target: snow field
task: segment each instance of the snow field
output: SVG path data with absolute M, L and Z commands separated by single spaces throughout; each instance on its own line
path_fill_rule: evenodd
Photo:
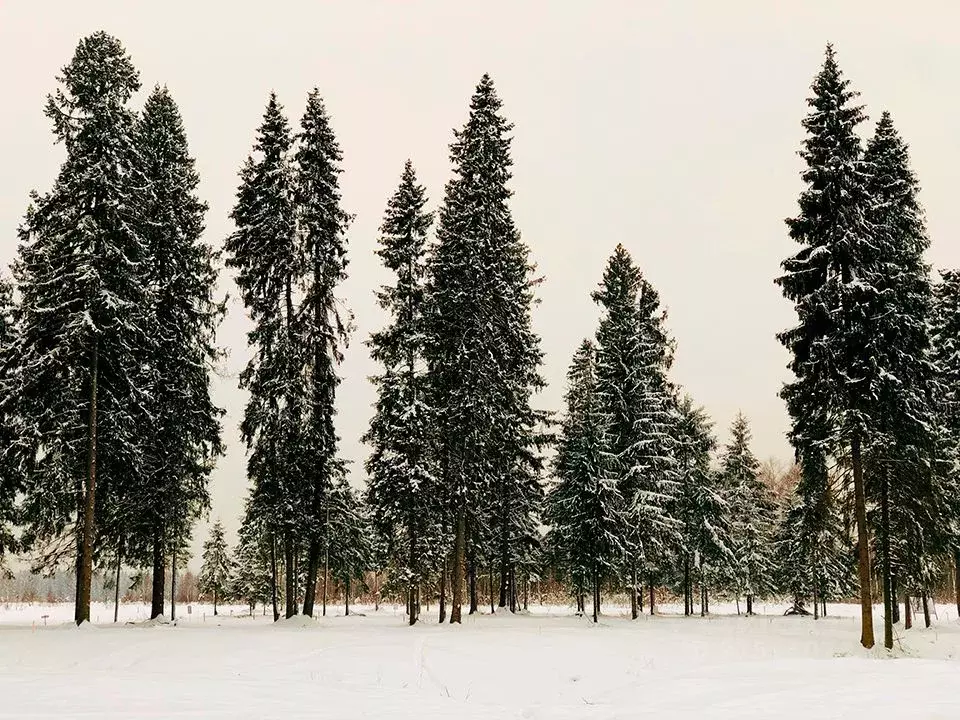
M 95 718 L 532 718 L 543 720 L 637 718 L 898 718 L 960 718 L 960 627 L 951 608 L 939 607 L 935 626 L 903 632 L 891 660 L 883 649 L 861 650 L 856 606 L 831 605 L 826 619 L 782 617 L 782 605 L 765 607 L 770 614 L 750 618 L 715 614 L 707 618 L 666 615 L 632 621 L 611 609 L 598 625 L 572 615 L 570 608 L 533 606 L 529 614 L 466 617 L 462 627 L 437 626 L 435 605 L 413 629 L 404 625 L 401 607 L 357 607 L 358 614 L 343 618 L 341 606 L 329 608 L 338 615 L 316 620 L 296 618 L 273 625 L 268 617 L 240 617 L 247 609 L 231 605 L 214 619 L 211 606 L 178 606 L 178 624 L 112 624 L 113 606 L 97 604 L 91 613 L 108 624 L 74 627 L 70 621 L 72 605 L 0 605 L 0 718 Z M 145 617 L 147 606 L 121 605 L 121 619 L 133 621 Z M 714 612 L 729 612 L 733 606 L 717 604 Z

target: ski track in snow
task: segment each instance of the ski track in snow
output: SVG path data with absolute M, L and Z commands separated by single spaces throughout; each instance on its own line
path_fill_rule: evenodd
M 737 617 L 733 605 L 719 604 L 708 619 L 667 614 L 630 621 L 622 608 L 609 609 L 597 626 L 558 606 L 532 607 L 530 614 L 465 616 L 462 627 L 437 626 L 435 605 L 413 629 L 405 624 L 400 607 L 356 608 L 365 615 L 334 615 L 315 621 L 300 617 L 274 625 L 267 616 L 243 617 L 246 608 L 227 606 L 216 619 L 207 605 L 178 606 L 178 625 L 145 624 L 148 606 L 121 605 L 121 624 L 112 625 L 113 605 L 94 604 L 94 625 L 72 626 L 72 605 L 0 604 L 0 718 L 218 718 L 398 718 L 585 720 L 656 717 L 744 720 L 790 718 L 960 718 L 960 626 L 952 609 L 940 606 L 932 628 L 897 629 L 898 641 L 891 658 L 882 648 L 860 649 L 858 606 L 833 604 L 826 619 L 783 617 L 781 605 L 760 606 L 767 615 Z M 663 613 L 676 613 L 680 608 L 664 605 Z

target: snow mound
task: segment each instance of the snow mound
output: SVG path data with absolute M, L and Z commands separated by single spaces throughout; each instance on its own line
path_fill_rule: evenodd
M 308 628 L 317 627 L 317 620 L 309 616 L 303 615 L 295 615 L 289 618 L 282 618 L 277 621 L 276 625 L 288 628 Z

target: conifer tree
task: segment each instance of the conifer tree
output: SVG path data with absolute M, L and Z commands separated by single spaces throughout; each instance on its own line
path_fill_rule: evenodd
M 430 257 L 428 291 L 430 299 L 428 358 L 431 392 L 437 412 L 439 474 L 454 528 L 451 623 L 461 622 L 462 589 L 468 551 L 487 526 L 498 528 L 503 576 L 514 576 L 513 542 L 531 526 L 540 489 L 538 479 L 537 427 L 542 417 L 530 408 L 531 394 L 541 386 L 539 340 L 529 327 L 533 290 L 527 251 L 509 213 L 510 125 L 502 116 L 500 100 L 489 76 L 484 75 L 472 99 L 468 121 L 450 146 L 455 177 L 448 183 L 440 216 L 437 242 Z M 497 508 L 497 518 L 490 518 L 490 509 Z
M 733 560 L 730 536 L 728 507 L 720 485 L 720 477 L 710 469 L 710 455 L 716 444 L 712 431 L 712 425 L 702 407 L 695 406 L 687 394 L 678 402 L 677 433 L 677 490 L 672 502 L 672 516 L 680 523 L 679 534 L 680 555 L 683 559 L 683 581 L 685 597 L 685 614 L 692 614 L 694 605 L 691 572 L 695 572 L 699 580 L 701 599 L 701 616 L 709 612 L 709 587 L 713 580 L 725 575 Z
M 48 99 L 46 111 L 67 154 L 51 193 L 35 195 L 21 231 L 20 255 L 14 271 L 22 298 L 15 355 L 18 359 L 16 388 L 23 467 L 29 469 L 25 490 L 25 510 L 29 537 L 45 540 L 56 539 L 73 523 L 77 558 L 76 622 L 88 621 L 98 508 L 109 507 L 129 479 L 141 475 L 146 380 L 143 376 L 151 300 L 147 276 L 148 245 L 141 234 L 139 218 L 145 186 L 135 141 L 135 116 L 126 104 L 140 86 L 136 69 L 119 41 L 101 31 L 81 40 L 72 61 L 63 69 L 58 90 Z
M 13 380 L 12 372 L 15 366 L 15 358 L 12 352 L 15 341 L 13 286 L 6 277 L 0 279 L 0 578 L 8 571 L 5 562 L 7 556 L 19 548 L 13 529 L 17 526 L 16 497 L 22 486 L 22 477 L 16 465 L 13 449 L 15 426 L 15 399 L 11 392 Z
M 391 314 L 391 323 L 384 329 L 373 334 L 368 342 L 372 357 L 383 365 L 384 371 L 374 379 L 378 390 L 376 412 L 365 440 L 374 447 L 367 464 L 368 480 L 367 500 L 377 528 L 386 541 L 390 571 L 407 596 L 407 612 L 410 625 L 416 622 L 419 609 L 419 588 L 425 582 L 431 545 L 437 541 L 436 504 L 438 491 L 431 452 L 431 410 L 428 401 L 424 361 L 426 333 L 424 312 L 426 236 L 433 216 L 424 210 L 426 203 L 425 189 L 418 182 L 411 162 L 407 160 L 398 190 L 390 199 L 381 229 L 379 256 L 396 277 L 396 285 L 383 287 L 378 294 L 379 304 Z
M 618 488 L 615 466 L 607 448 L 606 418 L 597 389 L 596 354 L 592 341 L 584 340 L 575 354 L 567 375 L 566 410 L 561 426 L 553 470 L 556 481 L 547 495 L 545 518 L 549 524 L 548 545 L 554 549 L 558 561 L 581 595 L 585 585 L 590 584 L 593 590 L 593 620 L 597 622 L 600 608 L 600 589 L 604 580 L 618 575 L 622 568 L 624 554 L 623 533 L 626 520 L 624 502 Z
M 236 269 L 236 281 L 254 326 L 247 338 L 255 353 L 241 376 L 241 385 L 251 392 L 241 429 L 251 453 L 248 462 L 248 473 L 254 483 L 254 500 L 268 519 L 270 531 L 281 541 L 286 572 L 285 611 L 287 618 L 297 613 L 294 579 L 296 535 L 313 503 L 303 504 L 303 469 L 305 390 L 300 374 L 303 358 L 298 336 L 294 293 L 305 262 L 297 234 L 294 177 L 289 157 L 293 143 L 290 128 L 275 95 L 271 94 L 255 145 L 256 159 L 252 155 L 243 166 L 236 204 L 231 215 L 237 230 L 226 240 L 227 266 Z
M 665 565 L 666 550 L 676 536 L 676 525 L 669 516 L 668 504 L 677 484 L 675 421 L 674 403 L 666 373 L 672 361 L 672 348 L 664 327 L 665 316 L 660 307 L 659 295 L 642 275 L 623 246 L 619 244 L 608 262 L 600 288 L 592 297 L 603 309 L 597 336 L 597 387 L 609 423 L 607 433 L 609 452 L 615 457 L 619 490 L 627 504 L 628 519 L 624 538 L 631 589 L 633 618 L 637 617 L 637 573 L 640 568 L 651 574 Z
M 777 569 L 774 542 L 776 508 L 772 493 L 759 476 L 760 466 L 750 447 L 751 435 L 748 420 L 739 412 L 731 428 L 731 438 L 724 451 L 721 471 L 722 485 L 730 511 L 731 550 L 734 556 L 733 578 L 737 593 L 745 594 L 747 615 L 753 614 L 753 602 L 756 597 L 770 594 L 775 590 Z
M 223 599 L 231 585 L 233 562 L 228 553 L 222 523 L 218 520 L 212 527 L 209 539 L 203 544 L 202 564 L 198 580 L 198 585 L 200 592 L 213 596 L 213 607 L 214 615 L 218 615 L 218 601 Z
M 147 360 L 152 372 L 149 428 L 144 428 L 146 463 L 143 488 L 137 492 L 137 523 L 143 525 L 153 563 L 153 618 L 163 614 L 164 570 L 171 540 L 170 531 L 173 526 L 191 524 L 209 504 L 208 479 L 215 457 L 222 452 L 219 421 L 222 412 L 210 398 L 210 369 L 220 355 L 213 338 L 224 307 L 214 300 L 217 254 L 201 239 L 206 206 L 195 197 L 199 180 L 188 147 L 179 110 L 166 88 L 157 87 L 146 101 L 137 134 L 143 168 L 149 187 L 142 216 L 143 232 L 149 247 L 150 284 L 154 287 L 152 356 Z
M 249 500 L 246 504 L 243 520 L 238 533 L 238 540 L 235 552 L 235 570 L 231 586 L 231 595 L 247 603 L 252 616 L 258 602 L 265 607 L 271 598 L 272 585 L 270 537 L 264 532 L 263 523 L 252 513 Z
M 876 304 L 878 293 L 873 272 L 876 260 L 867 215 L 870 203 L 860 141 L 855 129 L 865 118 L 861 107 L 853 104 L 857 96 L 840 72 L 832 46 L 828 46 L 824 63 L 812 86 L 813 96 L 807 101 L 812 110 L 802 122 L 808 134 L 800 154 L 807 164 L 802 176 L 806 186 L 799 199 L 800 215 L 787 221 L 791 237 L 803 247 L 783 263 L 784 274 L 776 280 L 786 297 L 794 303 L 800 323 L 778 336 L 793 357 L 789 365 L 796 378 L 782 389 L 791 417 L 816 417 L 827 432 L 823 438 L 792 438 L 800 446 L 820 442 L 849 459 L 854 480 L 854 509 L 858 538 L 862 646 L 869 648 L 874 644 L 872 617 L 872 587 L 863 457 L 864 445 L 871 437 L 877 389 L 885 368 L 874 360 L 893 339 L 875 332 L 870 311 Z
M 349 315 L 341 310 L 335 293 L 339 284 L 346 278 L 346 231 L 351 217 L 342 209 L 339 184 L 342 156 L 322 100 L 316 88 L 309 94 L 295 153 L 296 175 L 295 195 L 304 262 L 304 295 L 300 318 L 300 350 L 307 380 L 306 399 L 306 431 L 302 441 L 307 478 L 302 490 L 304 507 L 309 508 L 304 523 L 304 538 L 310 543 L 305 584 L 304 614 L 312 616 L 321 549 L 320 537 L 324 500 L 331 492 L 336 471 L 338 438 L 334 426 L 336 388 L 340 383 L 335 367 L 342 361 L 342 349 L 347 341 Z
M 338 579 L 343 583 L 345 591 L 345 614 L 349 615 L 349 606 L 351 582 L 355 580 L 363 580 L 364 574 L 373 561 L 374 546 L 368 510 L 359 496 L 348 483 L 340 465 L 341 471 L 329 496 L 329 516 L 325 526 L 329 568 L 332 576 Z

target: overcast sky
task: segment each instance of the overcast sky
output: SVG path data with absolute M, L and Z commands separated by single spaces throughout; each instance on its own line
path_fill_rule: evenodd
M 64 154 L 42 112 L 44 99 L 83 35 L 102 29 L 120 38 L 140 70 L 145 92 L 164 82 L 180 106 L 201 178 L 200 194 L 209 204 L 207 239 L 218 246 L 227 234 L 239 168 L 250 150 L 270 90 L 275 90 L 295 125 L 314 85 L 324 98 L 344 154 L 344 208 L 357 216 L 349 235 L 350 277 L 340 292 L 355 313 L 357 330 L 342 368 L 337 425 L 358 485 L 366 452 L 359 440 L 368 423 L 374 394 L 366 378 L 376 370 L 361 342 L 384 322 L 372 292 L 386 277 L 374 253 L 381 216 L 407 157 L 413 160 L 435 208 L 450 173 L 447 150 L 454 129 L 465 122 L 470 95 L 484 71 L 492 74 L 515 132 L 514 217 L 545 279 L 534 318 L 546 353 L 544 407 L 560 409 L 565 369 L 579 341 L 594 332 L 598 312 L 589 297 L 615 244 L 624 243 L 669 308 L 669 328 L 678 342 L 674 376 L 714 418 L 721 440 L 738 409 L 752 419 L 757 455 L 789 460 L 784 405 L 777 396 L 788 358 L 773 336 L 793 321 L 793 311 L 772 283 L 780 261 L 793 250 L 782 220 L 796 211 L 805 98 L 829 40 L 873 120 L 886 108 L 909 143 L 932 235 L 931 262 L 937 267 L 960 265 L 956 231 L 960 227 L 957 74 L 960 63 L 960 6 L 947 2 L 821 1 L 586 2 L 310 1 L 35 2 L 0 0 L 0 263 L 7 265 L 16 252 L 16 231 L 31 189 L 48 190 Z M 235 299 L 219 337 L 231 353 L 215 395 L 228 412 L 224 428 L 229 449 L 212 478 L 213 518 L 222 517 L 233 538 L 246 489 L 244 449 L 237 436 L 244 399 L 235 376 L 246 361 L 246 317 Z

